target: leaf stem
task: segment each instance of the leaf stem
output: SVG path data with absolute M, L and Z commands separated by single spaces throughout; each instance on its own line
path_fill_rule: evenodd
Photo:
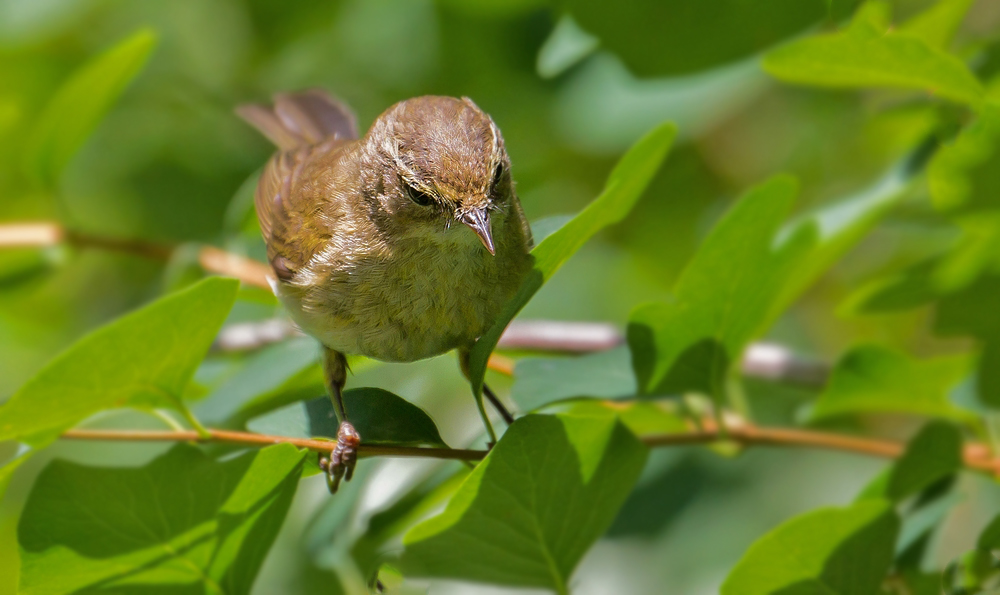
M 905 449 L 905 444 L 896 441 L 866 438 L 791 428 L 774 428 L 732 423 L 726 427 L 726 440 L 746 447 L 759 446 L 800 447 L 849 452 L 891 459 L 899 458 Z M 77 440 L 130 441 L 181 441 L 222 442 L 252 446 L 264 446 L 285 443 L 319 452 L 330 452 L 335 445 L 335 441 L 278 436 L 207 428 L 208 437 L 203 438 L 195 431 L 96 430 L 78 429 L 65 432 L 61 438 Z M 361 457 L 389 456 L 394 457 L 418 457 L 472 461 L 480 460 L 487 454 L 486 450 L 412 447 L 362 444 L 358 450 Z M 714 420 L 704 418 L 701 429 L 677 433 L 644 435 L 639 438 L 647 445 L 654 448 L 706 444 L 722 441 L 722 433 Z M 1000 458 L 994 456 L 989 446 L 982 443 L 967 443 L 964 449 L 964 465 L 969 469 L 1000 477 Z

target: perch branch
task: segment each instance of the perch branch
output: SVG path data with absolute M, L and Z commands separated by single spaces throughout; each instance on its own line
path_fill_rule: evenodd
M 790 428 L 771 428 L 745 424 L 728 425 L 724 435 L 713 420 L 707 419 L 701 422 L 702 429 L 676 433 L 646 435 L 639 438 L 650 447 L 665 447 L 706 444 L 724 441 L 737 443 L 745 447 L 766 446 L 813 448 L 861 454 L 891 459 L 899 458 L 905 450 L 905 444 L 894 441 L 865 438 Z M 77 429 L 64 432 L 62 439 L 118 441 L 173 441 L 220 442 L 254 446 L 264 446 L 285 443 L 319 452 L 329 452 L 335 445 L 335 441 L 276 436 L 226 430 L 208 429 L 208 438 L 201 438 L 195 431 L 146 431 Z M 363 457 L 385 456 L 398 457 L 416 457 L 474 461 L 485 457 L 486 450 L 361 445 L 359 455 Z M 967 468 L 1000 477 L 1000 459 L 992 456 L 987 446 L 979 443 L 970 443 L 965 446 L 963 460 Z

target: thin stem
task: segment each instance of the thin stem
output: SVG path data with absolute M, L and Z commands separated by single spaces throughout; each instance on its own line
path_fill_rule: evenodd
M 758 446 L 803 447 L 848 452 L 892 459 L 899 458 L 905 449 L 905 444 L 894 441 L 864 438 L 789 428 L 772 428 L 743 424 L 729 424 L 725 440 L 747 447 Z M 226 430 L 208 429 L 208 438 L 202 438 L 196 431 L 77 430 L 69 430 L 62 435 L 62 439 L 117 441 L 211 441 L 256 446 L 264 446 L 285 443 L 319 452 L 328 453 L 335 447 L 335 441 L 277 436 Z M 481 460 L 489 452 L 484 450 L 361 445 L 358 452 L 361 457 L 389 456 L 398 457 L 420 457 L 472 461 Z M 640 438 L 649 447 L 667 447 L 715 443 L 724 438 L 714 420 L 706 419 L 702 421 L 702 429 L 678 433 L 645 435 Z M 963 458 L 966 468 L 1000 477 L 1000 459 L 993 456 L 988 446 L 979 442 L 965 445 Z
M 497 396 L 485 383 L 483 386 L 483 393 L 490 401 L 494 408 L 501 416 L 508 426 L 514 422 L 514 417 L 504 405 Z

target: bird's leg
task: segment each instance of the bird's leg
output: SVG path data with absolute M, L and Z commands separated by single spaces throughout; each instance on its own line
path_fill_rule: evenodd
M 324 359 L 323 364 L 326 382 L 334 408 L 340 424 L 338 429 L 337 442 L 328 459 L 321 456 L 319 466 L 326 474 L 329 491 L 334 494 L 338 490 L 341 480 L 350 481 L 357 461 L 357 449 L 362 439 L 348 419 L 343 400 L 343 388 L 346 382 L 347 365 L 345 356 L 340 352 L 324 347 Z
M 503 418 L 508 425 L 514 422 L 514 416 L 509 412 L 492 390 L 484 384 L 483 387 L 483 393 L 493 406 Z M 459 349 L 459 362 L 464 376 L 468 379 L 470 379 L 469 365 L 470 349 Z M 483 407 L 481 398 L 477 403 L 485 426 L 490 437 L 490 446 L 492 447 L 496 440 L 495 433 Z

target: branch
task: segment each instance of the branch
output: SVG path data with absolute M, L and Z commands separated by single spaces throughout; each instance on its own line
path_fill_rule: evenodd
M 731 442 L 746 447 L 760 446 L 803 447 L 854 453 L 891 459 L 899 458 L 905 450 L 905 444 L 894 441 L 864 438 L 798 429 L 761 427 L 750 424 L 738 424 L 727 426 L 724 433 L 720 431 L 714 420 L 702 420 L 702 429 L 679 433 L 645 435 L 639 438 L 649 447 L 664 447 Z M 336 446 L 336 441 L 276 436 L 244 432 L 209 429 L 207 438 L 201 438 L 196 431 L 146 431 L 77 429 L 65 432 L 61 438 L 70 440 L 219 442 L 255 446 L 264 446 L 285 443 L 318 452 L 328 453 Z M 359 446 L 359 456 L 420 457 L 442 459 L 474 461 L 482 459 L 488 452 L 483 450 L 363 445 Z M 1000 477 L 1000 458 L 993 457 L 986 444 L 970 443 L 965 446 L 963 455 L 964 465 L 969 469 Z
M 167 261 L 171 256 L 176 246 L 135 239 L 123 239 L 92 235 L 67 229 L 55 222 L 0 224 L 0 248 L 41 248 L 64 244 L 82 248 L 94 248 L 121 252 L 152 259 Z M 245 284 L 271 290 L 266 278 L 269 272 L 267 265 L 255 260 L 227 252 L 211 246 L 202 246 L 198 252 L 199 265 L 208 272 L 237 278 Z

